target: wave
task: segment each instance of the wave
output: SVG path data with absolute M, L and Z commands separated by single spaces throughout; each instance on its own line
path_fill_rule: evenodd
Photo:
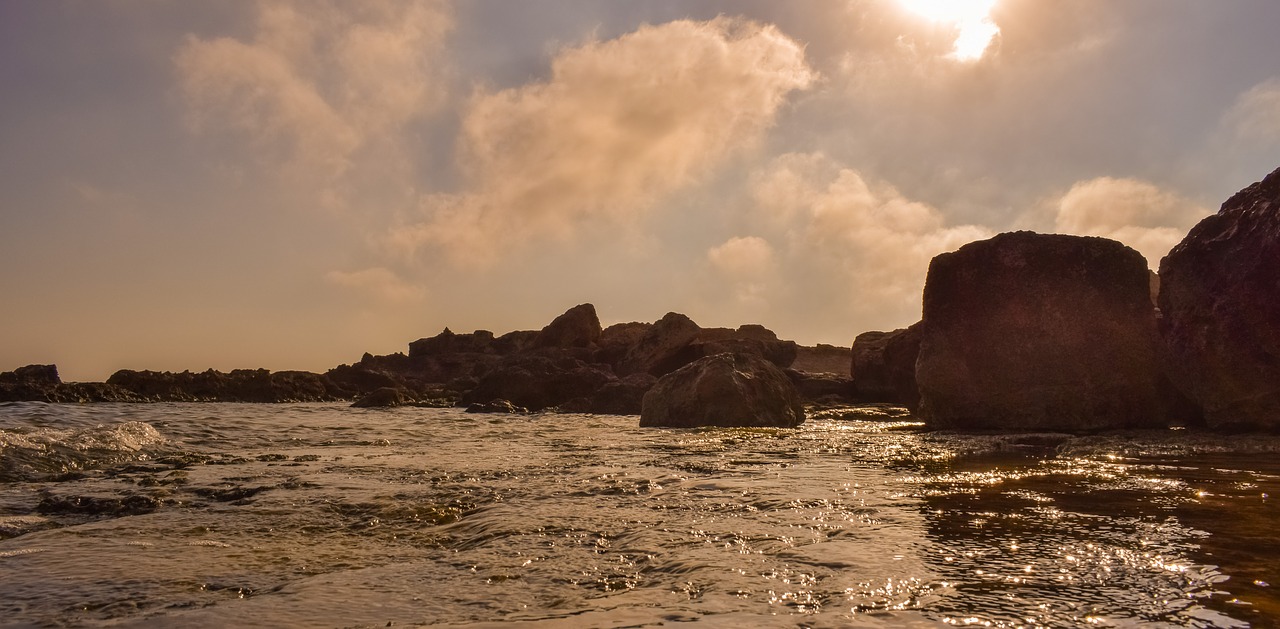
M 0 482 L 45 480 L 62 475 L 140 460 L 145 460 L 159 453 L 167 441 L 153 426 L 144 422 L 129 421 L 111 425 L 102 425 L 85 429 L 64 429 L 44 428 L 0 430 Z

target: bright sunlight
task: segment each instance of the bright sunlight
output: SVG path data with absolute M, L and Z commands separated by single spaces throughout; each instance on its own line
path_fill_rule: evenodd
M 998 0 L 898 0 L 903 7 L 912 12 L 936 22 L 947 22 L 955 25 L 958 30 L 951 57 L 960 61 L 974 61 L 982 57 L 992 41 L 999 32 L 999 27 L 991 20 L 990 13 Z

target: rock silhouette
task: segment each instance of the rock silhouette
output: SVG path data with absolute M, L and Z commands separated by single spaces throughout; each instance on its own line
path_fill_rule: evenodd
M 907 328 L 886 332 L 873 331 L 860 334 L 856 337 L 852 349 L 851 373 L 854 395 L 860 400 L 870 402 L 883 402 L 900 404 L 914 411 L 919 405 L 919 392 L 915 374 L 920 345 L 922 324 L 918 323 Z
M 1161 261 L 1159 302 L 1162 330 L 1175 383 L 1202 408 L 1209 427 L 1224 430 L 1280 430 L 1280 168 L 1228 199 L 1217 213 L 1204 219 Z

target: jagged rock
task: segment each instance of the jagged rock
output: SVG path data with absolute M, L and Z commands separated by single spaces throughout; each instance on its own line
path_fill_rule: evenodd
M 518 355 L 509 358 L 500 365 L 482 377 L 474 388 L 463 396 L 462 401 L 468 403 L 483 402 L 494 399 L 505 399 L 536 412 L 580 397 L 590 397 L 606 383 L 614 380 L 615 376 L 607 371 L 607 366 L 594 366 L 568 356 L 556 358 L 543 355 Z
M 640 425 L 679 427 L 712 426 L 795 427 L 804 421 L 804 410 L 798 393 L 784 372 L 769 361 L 751 354 L 721 354 L 700 359 L 663 377 L 644 396 Z
M 33 364 L 17 368 L 11 372 L 0 373 L 0 383 L 13 384 L 21 383 L 36 386 L 55 386 L 62 383 L 56 365 L 51 364 L 45 365 Z
M 583 348 L 593 346 L 599 341 L 602 331 L 596 311 L 592 304 L 587 303 L 573 307 L 555 319 L 538 333 L 533 342 L 533 348 Z
M 1202 407 L 1207 426 L 1225 430 L 1280 430 L 1280 168 L 1228 199 L 1217 213 L 1204 219 L 1161 261 L 1159 303 L 1162 316 L 1161 326 L 1175 383 Z
M 798 371 L 810 373 L 819 373 L 842 374 L 848 373 L 852 358 L 851 349 L 847 347 L 841 347 L 825 344 L 819 344 L 815 346 L 798 346 L 797 351 L 797 357 L 790 367 Z
M 788 368 L 785 372 L 795 386 L 802 399 L 807 402 L 838 403 L 848 404 L 852 402 L 854 389 L 852 380 L 832 373 L 820 373 L 804 372 Z
M 324 377 L 310 372 L 292 371 L 270 372 L 265 369 L 237 369 L 225 374 L 211 369 L 204 372 L 194 373 L 187 371 L 181 373 L 125 370 L 118 371 L 107 380 L 107 384 L 114 385 L 131 392 L 144 399 L 154 401 L 198 402 L 203 401 L 270 403 L 275 402 L 300 402 L 331 401 L 342 399 L 331 392 L 332 386 Z
M 866 332 L 856 337 L 852 349 L 851 375 L 855 394 L 861 400 L 871 402 L 886 402 L 900 404 L 914 410 L 919 404 L 919 395 L 915 373 L 921 338 L 921 323 L 916 323 L 909 327 L 888 332 Z
M 392 387 L 385 387 L 376 390 L 356 400 L 351 406 L 355 408 L 380 408 L 402 406 L 415 403 L 416 399 L 411 393 L 403 389 Z
M 333 387 L 345 397 L 358 397 L 382 388 L 393 388 L 406 386 L 403 381 L 384 372 L 371 370 L 365 365 L 372 365 L 377 359 L 366 354 L 366 358 L 354 365 L 341 365 L 330 370 L 324 374 Z
M 29 365 L 10 372 L 0 372 L 0 401 L 37 401 L 55 403 L 122 402 L 132 402 L 143 401 L 140 397 L 120 387 L 102 383 L 62 383 L 55 365 Z
M 698 337 L 701 328 L 685 315 L 673 312 L 668 314 L 651 326 L 618 364 L 615 370 L 621 375 L 628 375 L 636 373 L 646 373 L 658 377 L 662 376 L 700 357 L 698 352 L 689 347 Z
M 915 372 L 921 396 L 919 414 L 933 428 L 1078 432 L 1104 429 L 1159 426 L 1163 423 L 1157 393 L 1159 378 L 1155 314 L 1150 302 L 1147 264 L 1139 253 L 1117 242 L 1100 238 L 1015 232 L 1002 234 L 933 258 L 925 285 L 921 345 Z
M 420 339 L 409 344 L 409 358 L 416 358 L 422 356 L 437 356 L 446 354 L 469 353 L 488 353 L 495 339 L 492 332 L 485 330 L 478 330 L 469 334 L 456 334 L 446 327 L 441 333 L 433 337 Z
M 518 414 L 528 413 L 527 409 L 513 405 L 510 401 L 502 399 L 497 399 L 482 403 L 475 403 L 471 404 L 466 408 L 465 413 Z

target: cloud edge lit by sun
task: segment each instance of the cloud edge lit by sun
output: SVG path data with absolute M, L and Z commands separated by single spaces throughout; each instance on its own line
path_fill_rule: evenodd
M 991 16 L 995 6 L 999 0 L 897 0 L 899 5 L 909 12 L 932 21 L 954 25 L 957 31 L 952 50 L 948 57 L 960 62 L 973 62 L 982 58 L 1000 33 L 1000 29 Z

